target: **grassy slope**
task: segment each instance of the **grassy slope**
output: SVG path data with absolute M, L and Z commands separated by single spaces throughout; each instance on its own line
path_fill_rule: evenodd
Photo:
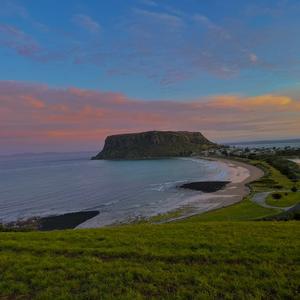
M 250 299 L 262 297 L 272 299 L 295 298 L 299 289 L 299 222 L 183 222 L 174 224 L 154 225 L 144 224 L 94 230 L 83 230 L 54 232 L 0 233 L 1 250 L 0 257 L 0 299 L 98 299 L 101 294 L 103 299 L 141 299 L 145 298 L 182 299 L 218 299 L 223 298 Z

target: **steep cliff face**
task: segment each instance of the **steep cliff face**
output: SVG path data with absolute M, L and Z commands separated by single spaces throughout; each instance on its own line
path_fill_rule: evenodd
M 217 147 L 218 146 L 207 139 L 199 132 L 190 132 L 180 131 L 176 132 L 168 131 L 150 131 L 148 132 L 126 134 L 109 136 L 106 138 L 103 150 L 96 156 L 92 159 L 135 159 L 156 158 L 163 157 L 184 156 L 188 156 L 199 153 L 204 150 Z

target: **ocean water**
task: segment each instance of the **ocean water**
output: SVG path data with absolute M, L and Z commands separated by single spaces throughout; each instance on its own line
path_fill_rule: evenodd
M 94 153 L 73 153 L 53 154 L 47 154 L 4 156 L 0 157 L 0 222 L 7 222 L 37 216 L 45 216 L 87 210 L 99 210 L 105 224 L 121 221 L 140 216 L 145 217 L 168 211 L 173 208 L 179 207 L 184 199 L 196 193 L 192 191 L 177 189 L 179 184 L 190 181 L 205 180 L 227 180 L 229 176 L 228 171 L 221 163 L 197 159 L 181 158 L 154 160 L 122 161 L 94 161 L 88 160 Z

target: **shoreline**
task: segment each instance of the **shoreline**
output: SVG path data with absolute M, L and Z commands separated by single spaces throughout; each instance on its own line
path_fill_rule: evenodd
M 252 165 L 240 161 L 222 158 L 210 157 L 197 157 L 200 159 L 216 161 L 226 165 L 229 169 L 230 174 L 229 183 L 224 188 L 212 193 L 205 193 L 186 199 L 184 205 L 176 211 L 182 210 L 184 213 L 177 217 L 167 218 L 155 223 L 167 223 L 187 218 L 196 215 L 215 210 L 235 204 L 243 200 L 251 192 L 248 184 L 261 178 L 265 174 L 262 170 Z M 177 210 L 173 210 L 168 213 L 174 212 Z
M 195 157 L 193 158 L 205 160 L 215 161 L 221 164 L 229 173 L 228 183 L 222 188 L 214 192 L 204 193 L 191 196 L 183 200 L 180 205 L 163 213 L 147 217 L 136 218 L 124 220 L 114 220 L 109 224 L 102 224 L 98 221 L 96 221 L 92 218 L 78 225 L 75 229 L 93 228 L 97 228 L 109 226 L 115 226 L 119 225 L 130 224 L 141 221 L 150 221 L 161 216 L 166 216 L 169 214 L 176 214 L 180 211 L 184 213 L 178 216 L 165 219 L 163 221 L 153 222 L 151 223 L 165 223 L 187 218 L 191 216 L 214 210 L 235 204 L 241 201 L 250 193 L 250 188 L 246 185 L 260 178 L 265 174 L 262 170 L 252 165 L 242 162 L 234 160 L 214 157 Z M 210 183 L 216 182 L 215 180 L 211 180 Z

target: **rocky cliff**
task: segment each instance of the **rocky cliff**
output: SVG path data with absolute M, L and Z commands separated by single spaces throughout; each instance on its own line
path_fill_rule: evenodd
M 174 131 L 150 131 L 139 133 L 125 134 L 109 136 L 106 138 L 104 147 L 102 151 L 91 159 L 140 159 L 165 157 L 188 156 L 200 154 L 201 151 L 218 147 L 218 146 L 207 139 L 199 132 Z

